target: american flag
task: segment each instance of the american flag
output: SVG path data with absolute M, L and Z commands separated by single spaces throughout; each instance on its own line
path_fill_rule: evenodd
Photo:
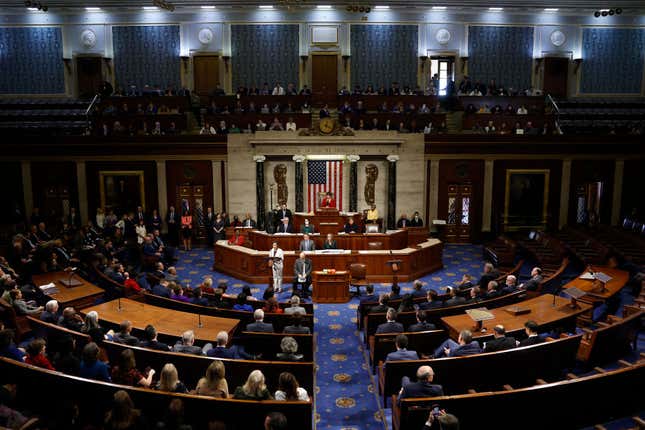
M 337 209 L 342 210 L 342 161 L 308 161 L 307 167 L 308 169 L 308 210 L 313 212 L 316 208 L 318 203 L 318 193 L 329 191 L 333 193 L 333 197 L 336 202 Z

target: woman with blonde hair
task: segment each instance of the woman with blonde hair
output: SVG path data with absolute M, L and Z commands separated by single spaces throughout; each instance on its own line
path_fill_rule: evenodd
M 259 370 L 255 370 L 250 373 L 245 385 L 236 387 L 233 398 L 245 400 L 270 400 L 273 398 L 267 389 L 264 374 Z
M 195 394 L 220 398 L 228 398 L 229 394 L 227 382 L 225 378 L 225 368 L 224 363 L 220 360 L 214 360 L 207 369 L 205 376 L 200 379 L 195 390 Z
M 171 362 L 164 365 L 161 371 L 159 381 L 156 387 L 157 390 L 169 392 L 180 393 L 187 393 L 188 391 L 183 383 L 179 380 L 178 376 L 178 372 L 175 366 Z

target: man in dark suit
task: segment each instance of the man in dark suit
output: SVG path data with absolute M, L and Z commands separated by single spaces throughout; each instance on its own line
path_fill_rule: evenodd
M 221 331 L 217 334 L 216 341 L 216 346 L 206 351 L 207 356 L 216 358 L 239 359 L 250 360 L 256 358 L 252 355 L 247 353 L 242 346 L 234 345 L 227 347 L 229 337 L 227 331 Z
M 419 308 L 423 310 L 430 310 L 439 308 L 443 307 L 443 301 L 439 300 L 437 294 L 434 290 L 428 290 L 426 295 L 427 301 L 423 303 L 419 304 Z
M 500 324 L 495 326 L 493 330 L 494 339 L 486 342 L 485 345 L 484 352 L 492 352 L 501 351 L 514 348 L 516 347 L 516 340 L 512 337 L 507 337 L 504 326 Z
M 502 288 L 501 293 L 504 294 L 509 294 L 517 290 L 517 278 L 513 275 L 508 275 L 506 278 L 505 282 L 505 286 Z
M 470 289 L 470 298 L 465 302 L 469 304 L 481 302 L 483 299 L 483 295 L 481 294 L 481 290 L 479 286 L 475 286 Z
M 131 321 L 125 321 L 121 322 L 120 327 L 118 332 L 114 334 L 113 338 L 114 342 L 135 346 L 139 344 L 139 339 L 132 335 L 131 333 L 133 326 Z
M 204 216 L 204 226 L 207 236 L 207 245 L 210 246 L 214 243 L 214 230 L 213 230 L 215 223 L 215 215 L 211 207 L 207 207 L 207 212 Z
M 170 206 L 168 212 L 166 216 L 166 222 L 168 230 L 168 240 L 173 246 L 177 246 L 178 242 L 178 237 L 180 222 L 179 214 L 175 210 L 174 206 Z
M 152 294 L 162 297 L 170 298 L 170 290 L 168 287 L 168 282 L 164 281 L 161 281 L 152 287 L 152 291 L 151 289 Z
M 396 322 L 397 314 L 396 310 L 393 308 L 389 308 L 386 313 L 386 322 L 381 324 L 377 327 L 376 334 L 391 333 L 402 333 L 404 330 L 403 324 Z
M 246 213 L 245 219 L 242 222 L 242 226 L 244 227 L 248 227 L 255 228 L 256 226 L 256 221 L 251 218 L 251 214 L 250 213 Z
M 441 344 L 435 351 L 434 358 L 449 357 L 457 357 L 478 354 L 482 352 L 481 348 L 478 342 L 472 340 L 472 333 L 468 330 L 462 330 L 459 335 L 457 343 L 451 339 L 448 339 Z
M 448 287 L 449 288 L 449 292 L 450 298 L 444 302 L 444 306 L 446 307 L 457 306 L 465 303 L 466 302 L 465 298 L 462 297 L 457 295 L 457 290 L 456 288 Z
M 361 297 L 360 302 L 361 304 L 366 303 L 372 303 L 380 301 L 378 296 L 374 294 L 374 287 L 371 283 L 366 286 L 366 296 Z
M 464 274 L 461 280 L 457 286 L 458 291 L 464 291 L 469 289 L 473 287 L 472 278 L 469 274 Z
M 309 285 L 311 284 L 312 262 L 310 259 L 306 258 L 305 251 L 299 253 L 299 257 L 294 264 L 294 277 L 293 292 L 295 295 L 300 285 L 302 292 L 302 297 L 304 298 L 308 296 L 309 290 Z
M 406 214 L 404 212 L 398 220 L 396 226 L 398 228 L 405 228 L 410 226 L 410 222 L 408 219 Z
M 527 338 L 519 342 L 519 346 L 528 346 L 537 344 L 545 342 L 543 338 L 539 336 L 538 331 L 538 325 L 534 320 L 530 320 L 525 323 L 525 331 Z
M 498 281 L 490 280 L 488 284 L 487 290 L 484 298 L 485 300 L 495 298 L 501 296 L 501 291 L 497 282 Z
M 393 284 L 391 287 L 391 291 L 389 295 L 390 302 L 391 301 L 396 300 L 400 300 L 401 298 L 400 291 L 401 289 L 399 285 L 397 284 Z
M 416 377 L 418 382 L 410 382 L 410 380 L 407 376 L 402 378 L 402 387 L 399 393 L 398 399 L 425 397 L 435 397 L 443 395 L 443 390 L 441 385 L 432 384 L 434 373 L 433 369 L 429 366 L 421 366 L 417 371 Z
M 276 230 L 276 233 L 293 233 L 293 228 L 288 217 L 284 217 L 286 218 L 282 218 L 281 222 L 278 226 Z
M 67 224 L 72 228 L 75 230 L 79 229 L 81 225 L 81 221 L 80 217 L 77 212 L 75 207 L 71 207 L 70 212 L 67 218 Z
M 146 221 L 146 217 L 141 206 L 138 206 L 136 211 L 134 220 L 137 225 L 142 221 L 143 221 L 145 225 Z
M 316 247 L 314 241 L 309 238 L 311 237 L 307 234 L 303 234 L 303 239 L 300 243 L 299 246 L 299 250 L 302 251 L 315 251 Z
M 271 323 L 264 323 L 263 318 L 264 320 L 264 311 L 261 309 L 256 309 L 254 312 L 254 323 L 251 323 L 246 326 L 246 331 L 251 332 L 261 332 L 274 333 L 274 328 Z
M 414 289 L 412 293 L 413 298 L 419 298 L 426 297 L 426 292 L 423 288 L 423 282 L 419 280 L 415 280 L 413 286 Z
M 337 249 L 337 243 L 332 234 L 331 233 L 327 234 L 326 239 L 324 242 L 323 247 L 325 249 Z
M 193 330 L 188 330 L 183 333 L 181 339 L 173 346 L 172 351 L 182 353 L 197 355 L 204 355 L 202 348 L 194 345 L 195 336 Z
M 59 305 L 56 300 L 51 300 L 46 303 L 45 308 L 40 317 L 41 321 L 53 324 L 57 324 L 59 317 L 58 313 Z
M 398 334 L 395 340 L 396 351 L 389 353 L 386 357 L 386 362 L 391 361 L 397 361 L 418 360 L 419 357 L 416 351 L 411 351 L 407 350 L 408 342 L 407 336 L 403 334 Z
M 369 313 L 386 313 L 389 309 L 389 295 L 387 294 L 381 294 L 379 297 L 378 305 L 374 306 L 369 309 Z
M 421 217 L 420 216 L 418 211 L 416 211 L 410 221 L 410 226 L 413 227 L 422 227 L 423 225 L 423 221 Z
M 500 276 L 499 272 L 495 269 L 492 263 L 485 263 L 484 268 L 484 272 L 479 280 L 478 285 L 482 288 L 486 288 L 489 282 L 496 279 Z
M 145 340 L 142 340 L 139 344 L 139 346 L 155 350 L 162 351 L 169 351 L 170 347 L 164 343 L 158 342 L 157 337 L 157 331 L 153 325 L 147 325 L 145 328 Z
M 539 289 L 540 285 L 543 280 L 542 274 L 542 270 L 538 267 L 534 267 L 531 272 L 531 279 L 524 283 L 519 286 L 519 288 L 529 291 L 536 291 Z
M 310 328 L 306 326 L 302 326 L 302 322 L 303 314 L 299 312 L 295 312 L 292 317 L 291 325 L 284 327 L 284 334 L 311 334 Z
M 344 226 L 344 232 L 347 233 L 358 233 L 359 231 L 359 227 L 354 222 L 354 221 L 353 217 L 349 217 L 351 218 L 348 218 L 347 222 Z
M 427 321 L 427 315 L 426 311 L 422 310 L 418 310 L 416 314 L 417 323 L 413 324 L 408 327 L 408 332 L 419 332 L 432 330 L 436 330 L 436 326 L 433 324 Z
M 290 223 L 292 219 L 292 212 L 288 209 L 286 204 L 283 204 L 278 210 L 278 219 L 283 220 L 281 219 L 288 218 Z

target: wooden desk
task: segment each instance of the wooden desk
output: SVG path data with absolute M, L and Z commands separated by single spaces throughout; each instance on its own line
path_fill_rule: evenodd
M 408 245 L 408 230 L 399 230 L 391 233 L 368 233 L 346 234 L 334 234 L 334 240 L 336 240 L 338 249 L 353 250 L 366 250 L 370 249 L 393 250 L 399 250 L 413 245 Z M 267 250 L 271 249 L 273 241 L 278 242 L 279 247 L 285 251 L 297 251 L 303 238 L 303 234 L 276 234 L 272 235 L 261 231 L 253 230 L 248 232 L 248 238 L 251 243 L 252 248 L 258 250 Z M 311 234 L 310 239 L 314 241 L 317 250 L 322 250 L 326 236 L 322 234 Z
M 350 300 L 349 289 L 349 271 L 338 271 L 333 274 L 320 271 L 314 271 L 312 274 L 312 283 L 313 287 L 312 298 L 315 303 L 345 303 Z
M 473 331 L 474 321 L 466 314 L 444 317 L 440 319 L 448 331 L 451 338 L 457 340 L 461 330 L 467 329 L 473 332 L 473 339 L 484 339 L 492 336 L 494 326 L 500 324 L 504 326 L 508 334 L 512 335 L 523 331 L 525 321 L 534 320 L 542 330 L 557 326 L 574 327 L 577 316 L 591 310 L 592 306 L 585 303 L 578 303 L 578 309 L 572 309 L 568 306 L 571 300 L 559 296 L 555 298 L 556 307 L 552 307 L 554 295 L 546 294 L 512 305 L 518 307 L 531 309 L 529 313 L 515 316 L 505 311 L 506 306 L 488 310 L 494 315 L 493 319 L 483 322 L 483 327 L 488 330 L 482 333 Z
M 93 310 L 98 312 L 100 320 L 114 326 L 118 326 L 122 321 L 129 320 L 137 330 L 143 331 L 146 325 L 152 324 L 160 335 L 176 338 L 180 337 L 185 330 L 194 330 L 196 340 L 211 342 L 215 340 L 218 331 L 227 331 L 231 339 L 240 320 L 201 315 L 201 320 L 203 327 L 198 327 L 199 315 L 167 309 L 127 299 L 121 299 L 121 311 L 118 310 L 118 299 L 98 305 L 82 309 L 82 313 L 86 314 Z
M 69 278 L 69 274 L 65 272 L 60 271 L 58 272 L 52 272 L 43 274 L 33 275 L 33 283 L 38 287 L 46 284 L 53 283 L 57 286 L 58 292 L 49 294 L 48 297 L 58 301 L 61 308 L 68 307 L 82 308 L 94 304 L 97 299 L 105 293 L 103 289 L 83 279 L 76 273 L 71 279 L 82 282 L 82 285 L 72 287 L 68 287 L 62 284 L 61 280 L 67 281 Z
M 295 232 L 299 232 L 306 218 L 314 227 L 316 232 L 318 232 L 324 237 L 325 235 L 330 233 L 335 235 L 344 229 L 344 226 L 348 218 L 353 218 L 355 224 L 359 227 L 359 231 L 363 231 L 363 224 L 361 212 L 353 215 L 340 215 L 338 211 L 330 211 L 329 215 L 321 212 L 317 214 L 299 213 L 294 213 L 292 223 Z
M 623 288 L 628 281 L 629 277 L 629 273 L 622 270 L 599 266 L 593 266 L 592 269 L 595 272 L 600 272 L 604 273 L 612 278 L 605 286 L 605 291 L 600 291 L 595 285 L 593 280 L 582 279 L 578 277 L 565 285 L 562 289 L 566 289 L 574 287 L 586 292 L 588 294 L 578 300 L 587 303 L 600 304 L 611 298 Z

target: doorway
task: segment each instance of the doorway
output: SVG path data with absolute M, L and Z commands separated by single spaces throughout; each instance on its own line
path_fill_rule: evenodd
M 102 65 L 102 61 L 101 57 L 95 56 L 84 56 L 80 57 L 76 57 L 77 85 L 79 98 L 84 99 L 91 99 L 96 95 L 103 80 Z
M 576 223 L 578 224 L 594 226 L 600 222 L 601 206 L 601 202 L 603 195 L 603 182 L 590 182 L 577 187 L 576 192 Z
M 567 94 L 567 87 L 568 73 L 569 59 L 562 57 L 544 57 L 544 65 L 543 88 L 545 94 L 549 94 L 554 97 L 561 98 L 565 98 Z
M 194 92 L 201 96 L 207 96 L 214 90 L 217 84 L 219 84 L 219 57 L 215 55 L 201 55 L 193 57 L 194 81 Z
M 329 102 L 334 101 L 338 90 L 338 56 L 335 52 L 333 55 L 328 55 L 316 54 L 312 55 L 312 93 L 319 98 Z
M 438 74 L 439 81 L 438 96 L 444 96 L 448 94 L 448 89 L 450 82 L 454 81 L 455 57 L 453 56 L 432 56 L 430 59 L 430 74 L 431 78 Z
M 451 243 L 471 243 L 471 219 L 472 185 L 468 183 L 464 184 L 450 184 L 448 187 L 447 203 L 448 211 L 446 219 L 445 234 L 445 241 Z

